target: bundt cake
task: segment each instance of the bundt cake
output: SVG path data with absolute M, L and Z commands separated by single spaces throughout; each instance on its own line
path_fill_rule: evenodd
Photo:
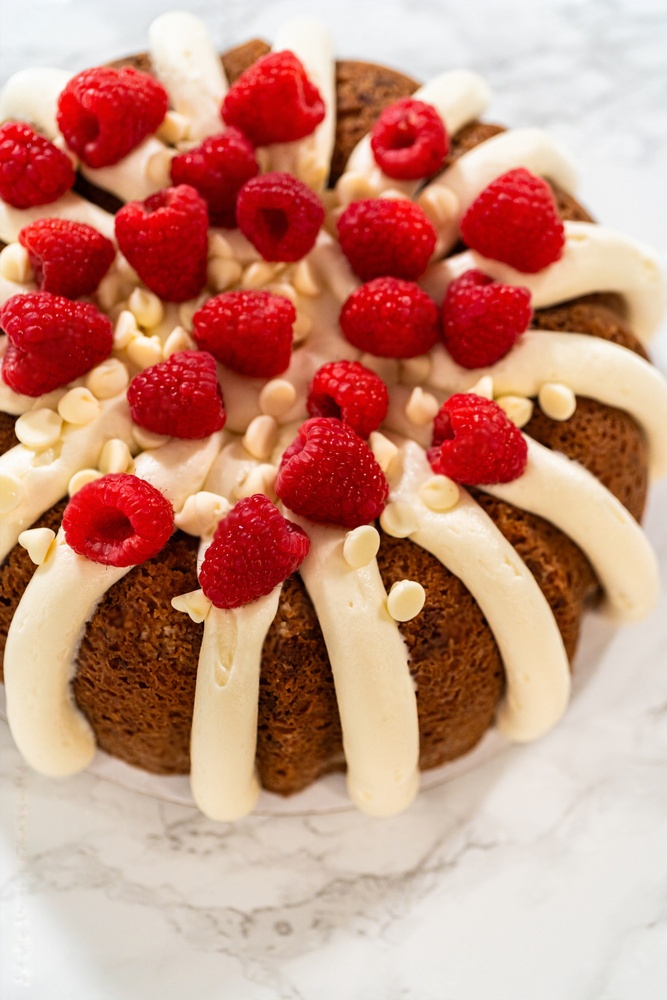
M 372 815 L 391 815 L 410 804 L 421 772 L 466 754 L 493 725 L 512 740 L 531 741 L 551 729 L 566 708 L 582 613 L 596 604 L 626 621 L 650 611 L 658 590 L 656 560 L 640 526 L 649 473 L 667 470 L 667 384 L 644 350 L 663 313 L 660 269 L 649 249 L 594 222 L 575 199 L 576 177 L 567 155 L 539 128 L 506 129 L 480 121 L 490 97 L 485 83 L 470 71 L 448 71 L 423 86 L 384 66 L 334 60 L 327 32 L 315 21 L 290 21 L 270 46 L 255 40 L 219 57 L 201 21 L 179 12 L 152 23 L 149 53 L 79 73 L 27 69 L 8 80 L 0 100 L 0 290 L 3 364 L 0 386 L 1 634 L 9 725 L 27 762 L 46 775 L 68 775 L 87 767 L 98 749 L 150 773 L 189 774 L 194 798 L 206 815 L 226 821 L 250 812 L 261 787 L 287 796 L 330 772 L 345 770 L 352 801 Z

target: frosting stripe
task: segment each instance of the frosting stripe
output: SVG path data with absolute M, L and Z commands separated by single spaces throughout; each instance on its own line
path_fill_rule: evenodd
M 111 240 L 115 240 L 115 225 L 114 216 L 76 194 L 70 191 L 57 200 L 45 206 L 37 206 L 26 209 L 16 209 L 0 199 L 0 240 L 8 244 L 17 241 L 21 229 L 40 218 L 56 218 L 88 224 Z
M 54 68 L 26 68 L 15 73 L 5 84 L 0 94 L 0 121 L 15 120 L 27 122 L 50 140 L 54 140 L 59 134 L 56 119 L 57 101 L 61 92 L 72 77 L 72 73 L 65 70 Z

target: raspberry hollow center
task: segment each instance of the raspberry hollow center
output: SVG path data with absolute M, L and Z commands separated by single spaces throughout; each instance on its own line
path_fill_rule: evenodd
M 275 208 L 262 208 L 259 213 L 263 224 L 268 234 L 273 239 L 280 242 L 288 232 L 290 224 L 287 214 L 283 209 Z
M 95 528 L 94 535 L 91 541 L 116 545 L 121 543 L 134 535 L 135 531 L 129 518 L 119 509 L 110 507 L 98 512 L 95 521 Z

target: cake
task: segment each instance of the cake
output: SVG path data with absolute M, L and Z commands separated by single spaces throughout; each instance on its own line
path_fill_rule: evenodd
M 595 223 L 575 198 L 576 177 L 567 155 L 540 129 L 507 130 L 481 121 L 490 94 L 476 74 L 451 70 L 423 86 L 386 67 L 334 59 L 328 34 L 316 21 L 290 21 L 270 46 L 255 40 L 218 57 L 204 25 L 190 14 L 165 14 L 150 27 L 150 51 L 85 75 L 28 69 L 9 80 L 0 98 L 0 212 L 3 379 L 0 383 L 1 588 L 0 627 L 10 728 L 27 762 L 45 774 L 64 776 L 87 767 L 97 749 L 154 774 L 190 774 L 194 800 L 212 819 L 231 820 L 251 811 L 260 787 L 288 796 L 331 772 L 346 770 L 349 794 L 359 809 L 389 816 L 410 805 L 421 772 L 467 754 L 493 725 L 513 741 L 535 740 L 556 724 L 566 707 L 582 614 L 596 605 L 627 621 L 649 613 L 658 592 L 657 562 L 640 526 L 649 476 L 667 469 L 667 384 L 644 349 L 662 316 L 663 292 L 657 261 L 647 248 Z M 49 160 L 36 201 L 11 171 L 25 151 Z M 159 230 L 164 211 L 183 215 L 186 228 Z M 210 184 L 211 161 L 224 156 L 224 178 Z M 69 244 L 71 222 L 85 245 Z

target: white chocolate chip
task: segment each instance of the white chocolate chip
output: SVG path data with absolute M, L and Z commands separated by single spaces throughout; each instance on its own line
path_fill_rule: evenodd
M 171 180 L 170 176 L 171 162 L 176 154 L 175 150 L 164 148 L 157 151 L 149 157 L 146 166 L 146 176 L 156 187 L 161 188 L 169 187 Z
M 132 456 L 129 448 L 125 441 L 117 438 L 113 438 L 106 441 L 102 448 L 98 462 L 99 469 L 103 474 L 120 473 L 128 472 L 132 464 Z
M 413 390 L 409 400 L 405 408 L 405 413 L 409 421 L 417 426 L 425 426 L 432 422 L 440 409 L 440 405 L 436 397 L 417 386 Z
M 184 140 L 188 134 L 190 126 L 190 122 L 187 117 L 173 110 L 168 110 L 156 133 L 157 137 L 162 141 L 170 145 L 174 146 L 179 142 Z
M 425 481 L 419 488 L 419 497 L 427 508 L 434 511 L 443 511 L 451 509 L 457 504 L 460 494 L 459 486 L 452 480 L 444 475 L 434 475 Z
M 307 297 L 317 297 L 321 292 L 321 288 L 316 279 L 311 265 L 307 260 L 303 259 L 296 264 L 292 278 L 294 287 L 298 293 Z
M 359 360 L 362 364 L 369 369 L 374 372 L 388 384 L 398 381 L 399 362 L 394 359 L 381 357 L 368 353 L 364 353 Z
M 450 220 L 457 221 L 460 213 L 460 206 L 459 199 L 451 189 L 443 185 L 435 184 L 425 187 L 418 199 L 418 203 L 426 215 L 437 226 Z
M 180 326 L 176 326 L 169 335 L 164 344 L 162 353 L 165 360 L 174 354 L 183 351 L 196 349 L 195 342 L 185 329 Z
M 40 528 L 33 528 L 23 531 L 18 537 L 18 542 L 27 552 L 32 562 L 36 565 L 42 565 L 45 560 L 55 538 L 57 534 L 51 529 L 42 527 Z
M 485 398 L 489 400 L 493 400 L 494 390 L 492 375 L 485 375 L 480 378 L 477 383 L 470 387 L 466 392 Z
M 209 258 L 215 258 L 232 259 L 234 255 L 232 245 L 222 233 L 210 231 L 208 241 L 208 254 Z
M 243 446 L 256 459 L 263 461 L 269 458 L 277 442 L 278 434 L 278 426 L 275 419 L 267 414 L 263 414 L 254 418 L 250 423 L 242 440 Z
M 222 292 L 235 285 L 240 281 L 242 274 L 242 266 L 235 260 L 230 258 L 220 257 L 214 257 L 209 260 L 207 268 L 207 280 L 211 287 L 217 292 Z
M 272 379 L 264 385 L 260 393 L 259 402 L 262 413 L 269 415 L 277 420 L 289 412 L 296 400 L 297 395 L 295 386 L 286 379 Z
M 398 200 L 405 201 L 405 193 L 397 189 L 387 188 L 380 193 L 379 197 L 383 199 L 390 200 Z
M 163 360 L 163 353 L 162 344 L 158 336 L 148 337 L 140 334 L 132 340 L 126 349 L 127 354 L 130 361 L 142 369 L 157 364 Z
M 374 560 L 379 550 L 380 544 L 380 535 L 373 525 L 362 525 L 346 533 L 343 548 L 343 556 L 348 565 L 355 569 L 366 566 Z
M 132 433 L 135 441 L 142 450 L 153 450 L 161 446 L 171 439 L 168 436 L 157 434 L 135 424 L 132 429 Z
M 387 598 L 387 610 L 393 619 L 400 622 L 405 622 L 410 620 L 420 613 L 424 606 L 426 595 L 423 586 L 417 582 L 405 579 L 394 583 Z
M 95 297 L 99 306 L 103 311 L 108 313 L 114 305 L 121 301 L 124 297 L 123 289 L 121 280 L 118 274 L 113 271 L 109 271 L 102 279 L 99 284 L 95 293 Z
M 204 594 L 202 590 L 197 590 L 172 598 L 171 603 L 174 609 L 188 614 L 192 621 L 198 624 L 205 620 L 210 610 L 212 603 Z
M 126 389 L 129 383 L 129 375 L 126 367 L 119 359 L 110 358 L 91 370 L 86 379 L 86 387 L 99 399 L 107 399 L 118 395 Z
M 522 428 L 529 422 L 532 416 L 534 407 L 532 400 L 526 397 L 513 395 L 505 395 L 496 399 L 496 403 L 502 408 L 508 417 L 517 427 Z
M 271 282 L 276 276 L 278 269 L 275 264 L 271 264 L 265 261 L 256 261 L 249 265 L 243 272 L 241 282 L 244 288 L 255 289 L 259 289 Z
M 13 510 L 20 504 L 24 494 L 24 488 L 20 479 L 10 473 L 0 473 L 0 513 L 8 513 Z
M 86 468 L 75 473 L 70 480 L 68 486 L 68 492 L 71 497 L 84 486 L 101 478 L 103 474 L 98 470 L 90 468 Z
M 568 386 L 558 383 L 544 383 L 539 390 L 538 399 L 540 407 L 547 417 L 559 421 L 565 421 L 573 415 L 576 409 L 576 397 L 573 391 Z
M 60 415 L 47 407 L 29 411 L 18 418 L 14 429 L 16 436 L 21 443 L 28 448 L 35 450 L 45 449 L 54 444 L 61 436 L 63 419 Z
M 393 462 L 398 454 L 398 450 L 397 446 L 380 432 L 374 430 L 369 437 L 369 444 L 376 460 L 385 475 L 387 474 Z
M 270 500 L 275 500 L 276 496 L 275 491 L 275 482 L 277 475 L 277 468 L 271 464 L 265 463 L 258 466 L 252 469 L 245 478 L 242 483 L 237 486 L 234 492 L 237 499 L 241 499 L 258 494 L 265 494 Z
M 294 340 L 297 343 L 303 340 L 310 334 L 313 325 L 311 318 L 301 312 L 298 312 L 293 328 Z
M 123 350 L 137 336 L 139 332 L 136 319 L 133 313 L 127 309 L 121 309 L 115 323 L 114 334 L 114 348 L 117 350 Z
M 431 373 L 432 365 L 431 358 L 427 355 L 420 355 L 413 358 L 401 360 L 399 364 L 399 379 L 402 384 L 411 385 L 419 385 L 427 382 Z
M 291 302 L 296 307 L 298 303 L 298 296 L 293 286 L 283 281 L 269 285 L 267 288 L 272 294 L 281 296 Z
M 164 317 L 164 307 L 159 297 L 149 290 L 137 287 L 133 290 L 128 300 L 129 309 L 140 326 L 150 329 L 159 325 Z
M 188 330 L 192 328 L 194 314 L 201 308 L 210 296 L 208 292 L 204 291 L 196 298 L 183 303 L 178 307 L 178 316 L 180 325 Z
M 12 283 L 24 284 L 32 279 L 32 272 L 30 264 L 28 252 L 20 243 L 11 243 L 4 247 L 0 253 L 0 275 Z
M 71 389 L 61 398 L 58 404 L 58 412 L 64 421 L 77 425 L 86 425 L 93 421 L 100 413 L 100 404 L 88 388 L 80 386 Z
M 418 520 L 414 510 L 410 504 L 402 501 L 388 503 L 380 517 L 380 523 L 386 534 L 398 538 L 407 537 L 418 529 Z
M 225 517 L 231 508 L 231 504 L 223 496 L 207 491 L 200 491 L 188 497 L 182 509 L 175 517 L 175 523 L 178 528 L 189 534 L 202 537 L 212 536 L 220 520 Z
M 346 205 L 354 201 L 374 197 L 375 193 L 371 185 L 363 174 L 352 171 L 346 171 L 339 180 L 336 186 L 336 192 L 342 205 Z

